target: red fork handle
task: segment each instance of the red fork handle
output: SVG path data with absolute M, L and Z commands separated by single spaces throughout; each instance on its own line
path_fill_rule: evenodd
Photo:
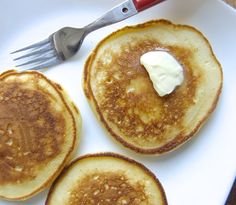
M 160 3 L 161 2 L 165 0 L 133 0 L 133 2 L 137 10 L 137 11 L 141 11 L 146 9 L 150 7 L 155 5 L 156 4 Z

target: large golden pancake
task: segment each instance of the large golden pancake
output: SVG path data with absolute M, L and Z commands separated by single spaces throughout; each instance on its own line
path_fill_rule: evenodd
M 126 27 L 113 33 L 100 42 L 89 57 L 86 63 L 84 73 L 84 91 L 90 103 L 98 118 L 113 137 L 125 146 L 138 152 L 149 154 L 161 154 L 167 152 L 176 148 L 192 137 L 198 130 L 215 108 L 222 86 L 222 72 L 221 67 L 215 56 L 209 43 L 202 33 L 192 27 L 185 25 L 177 25 L 165 20 L 157 20 L 130 27 Z M 164 97 L 160 97 L 154 89 L 151 81 L 145 69 L 140 63 L 140 56 L 145 53 L 154 50 L 165 50 L 174 56 L 184 68 L 184 82 L 172 93 Z
M 8 71 L 0 75 L 0 197 L 9 200 L 24 200 L 36 194 L 51 184 L 71 158 L 78 145 L 79 135 L 81 123 L 80 113 L 60 85 L 53 82 L 37 71 L 25 72 Z
M 51 188 L 45 205 L 116 205 L 167 205 L 166 197 L 162 186 L 156 177 L 145 167 L 141 164 L 135 161 L 113 153 L 103 153 L 101 154 L 95 154 L 83 156 L 77 159 L 67 168 L 63 172 L 55 182 Z

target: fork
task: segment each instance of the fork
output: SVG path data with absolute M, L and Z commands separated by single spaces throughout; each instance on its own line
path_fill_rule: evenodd
M 62 28 L 49 36 L 47 39 L 15 51 L 10 54 L 18 53 L 22 55 L 12 60 L 19 62 L 20 59 L 23 63 L 16 65 L 16 67 L 26 67 L 22 70 L 37 70 L 57 65 L 75 55 L 80 48 L 85 37 L 91 32 L 98 29 L 126 19 L 142 11 L 165 0 L 127 0 L 113 8 L 95 21 L 88 25 L 83 28 L 78 28 L 66 27 Z

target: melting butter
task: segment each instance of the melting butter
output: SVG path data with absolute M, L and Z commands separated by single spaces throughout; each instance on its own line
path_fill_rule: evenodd
M 173 92 L 175 88 L 179 85 L 181 85 L 184 79 L 184 75 L 182 66 L 180 64 L 172 55 L 167 52 L 162 50 L 157 50 L 159 51 L 151 51 L 146 53 L 142 55 L 140 59 L 140 63 L 145 67 L 153 84 L 154 88 L 160 96 L 164 96 Z

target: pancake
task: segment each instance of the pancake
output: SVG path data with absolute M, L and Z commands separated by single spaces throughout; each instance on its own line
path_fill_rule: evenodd
M 89 204 L 92 205 L 130 205 L 128 204 L 137 205 L 167 205 L 166 197 L 162 186 L 154 174 L 141 164 L 135 161 L 113 153 L 101 153 L 99 154 L 92 154 L 83 156 L 73 161 L 70 166 L 65 169 L 52 186 L 50 190 L 46 201 L 46 205 L 78 205 L 76 204 L 85 205 Z
M 221 66 L 216 58 L 208 41 L 201 32 L 191 26 L 174 24 L 166 20 L 155 20 L 142 24 L 124 28 L 113 33 L 101 41 L 90 55 L 85 65 L 83 83 L 84 91 L 92 108 L 99 120 L 111 136 L 126 147 L 140 153 L 159 155 L 173 150 L 183 144 L 194 135 L 208 118 L 215 108 L 221 91 L 223 78 Z M 146 70 L 140 63 L 140 56 L 144 53 L 156 50 L 165 50 L 175 57 L 182 66 L 184 71 L 184 82 L 179 86 L 170 94 L 161 98 L 154 89 L 152 83 Z
M 66 164 L 68 164 L 77 148 L 79 140 L 81 125 L 81 119 L 79 111 L 60 85 L 53 82 L 40 73 L 36 71 L 19 72 L 13 71 L 8 71 L 0 75 L 0 198 L 8 200 L 24 200 L 29 198 L 41 191 L 50 185 L 59 174 Z

